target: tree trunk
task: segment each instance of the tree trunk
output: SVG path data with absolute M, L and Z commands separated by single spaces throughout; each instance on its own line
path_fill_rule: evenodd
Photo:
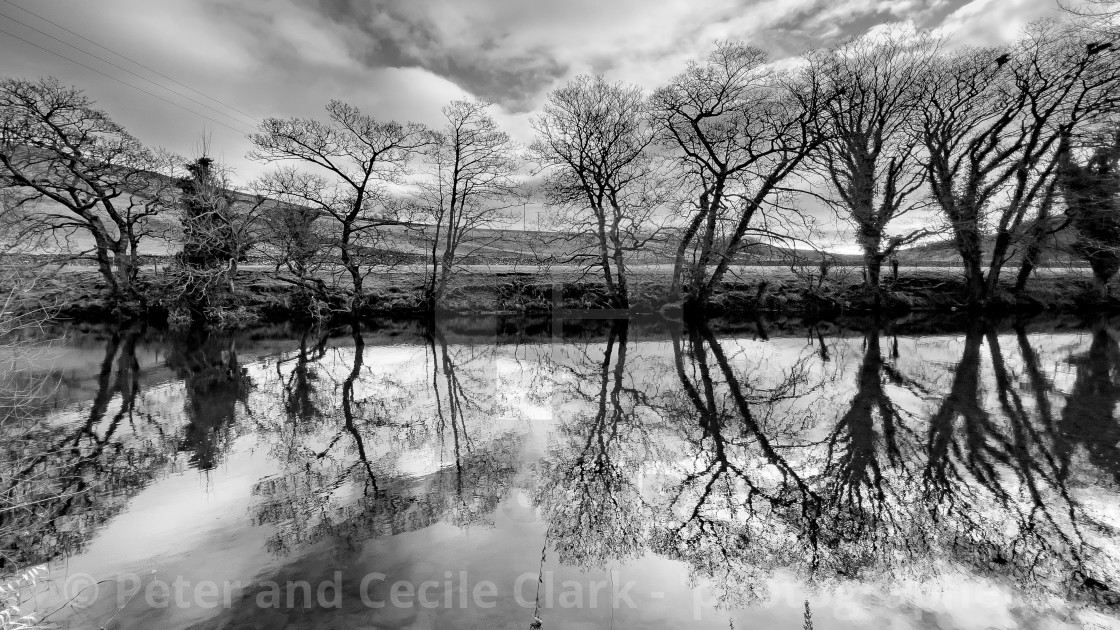
M 745 202 L 737 223 L 722 249 L 715 267 L 704 285 L 703 298 L 705 303 L 714 292 L 715 288 L 720 284 L 731 263 L 737 254 L 755 213 L 759 210 L 770 193 L 776 188 L 782 177 L 774 170 L 768 178 L 763 181 L 751 200 Z M 788 168 L 792 170 L 800 161 L 803 155 L 787 164 Z M 710 225 L 710 233 L 714 235 L 715 227 L 713 219 Z
M 615 284 L 611 269 L 611 259 L 608 238 L 606 231 L 606 222 L 603 205 L 599 205 L 594 208 L 597 222 L 596 227 L 596 234 L 598 241 L 600 266 L 601 266 L 605 285 L 608 293 L 609 298 L 612 304 L 617 304 L 618 300 L 618 289 Z
M 678 254 L 678 261 L 683 263 L 683 256 L 686 245 L 691 244 L 697 234 L 700 234 L 700 249 L 698 254 L 689 266 L 690 281 L 684 297 L 684 306 L 686 310 L 701 311 L 712 293 L 706 271 L 713 245 L 719 212 L 722 206 L 723 186 L 723 177 L 719 177 L 719 182 L 711 186 L 711 195 L 706 191 L 701 194 L 701 211 L 690 225 L 687 235 L 688 240 L 683 242 Z M 699 231 L 703 225 L 703 233 Z
M 1036 241 L 1030 244 L 1024 253 L 1022 262 L 1017 275 L 1014 291 L 1017 293 L 1024 291 L 1031 275 L 1035 269 L 1037 260 L 1040 254 L 1041 249 Z
M 615 308 L 627 309 L 630 307 L 628 291 L 628 282 L 625 264 L 623 248 L 619 232 L 621 209 L 618 204 L 612 201 L 613 217 L 610 234 L 610 238 L 614 261 L 617 280 L 617 294 L 614 305 Z
M 1016 282 L 1014 288 L 1014 292 L 1017 293 L 1024 291 L 1031 275 L 1033 273 L 1035 266 L 1034 262 L 1024 257 L 1017 275 Z
M 1010 231 L 1005 230 L 998 233 L 995 240 L 986 278 L 984 282 L 985 288 L 985 300 L 989 299 L 998 292 L 998 285 L 1004 262 L 1012 242 L 1012 235 Z
M 617 295 L 614 304 L 614 308 L 627 309 L 630 307 L 628 292 L 628 284 L 623 270 L 621 261 L 616 260 L 617 284 Z M 620 258 L 620 255 L 615 258 Z
M 1116 272 L 1116 268 L 1115 264 L 1110 265 L 1098 260 L 1090 263 L 1093 273 L 1094 290 L 1097 296 L 1102 299 L 1107 299 L 1109 296 L 1109 282 Z
M 434 224 L 435 232 L 433 237 L 430 255 L 430 270 L 424 297 L 425 303 L 429 309 L 433 309 L 436 298 L 436 291 L 437 279 L 440 267 L 438 254 L 441 225 L 442 216 L 438 216 Z
M 979 261 L 964 261 L 964 264 L 967 298 L 969 306 L 974 308 L 981 307 L 986 303 L 987 293 L 987 289 L 983 272 L 982 267 Z
M 360 312 L 364 305 L 364 298 L 363 279 L 360 273 L 360 269 L 357 265 L 353 265 L 350 270 L 354 287 L 354 293 L 352 301 L 351 310 L 356 313 Z
M 442 258 L 436 267 L 435 254 L 439 242 L 433 245 L 433 276 L 431 292 L 429 299 L 429 308 L 434 308 L 443 297 L 449 284 L 455 261 L 456 249 L 464 227 L 461 225 L 464 201 L 459 199 L 458 185 L 459 187 L 458 168 L 456 166 L 456 175 L 453 181 L 450 206 L 446 216 L 446 222 L 444 250 Z M 438 240 L 438 220 L 437 222 L 437 242 Z
M 689 286 L 684 299 L 684 306 L 685 310 L 698 313 L 702 311 L 704 307 L 711 298 L 711 292 L 710 285 L 705 282 L 692 282 Z
M 122 241 L 113 249 L 113 257 L 117 286 L 121 297 L 126 300 L 131 300 L 138 296 L 134 286 L 136 274 L 135 263 L 136 258 L 127 248 L 127 244 Z
M 958 252 L 961 257 L 965 278 L 967 302 L 970 308 L 980 308 L 986 303 L 988 296 L 987 288 L 983 268 L 983 254 L 979 234 L 975 226 L 975 219 L 971 220 L 961 218 L 955 226 L 955 242 Z M 972 216 L 976 213 L 961 213 L 966 216 Z
M 1040 204 L 1038 215 L 1028 236 L 1029 240 L 1024 252 L 1014 289 L 1016 293 L 1023 291 L 1042 254 L 1042 244 L 1047 235 L 1053 233 L 1049 225 L 1049 217 L 1058 181 L 1058 177 L 1054 177 L 1049 184 Z
M 95 251 L 95 255 L 99 271 L 104 279 L 109 289 L 111 294 L 115 300 L 121 299 L 121 287 L 119 286 L 112 262 L 110 258 L 108 248 L 98 241 Z
M 867 281 L 868 287 L 877 292 L 880 288 L 881 268 L 883 257 L 877 247 L 873 250 L 865 250 L 865 263 L 867 271 Z
M 455 258 L 455 254 L 450 244 L 445 252 L 444 257 L 441 263 L 440 275 L 438 280 L 435 284 L 433 295 L 433 305 L 441 301 L 446 291 L 449 284 Z
M 340 244 L 340 256 L 343 266 L 347 271 L 351 277 L 352 283 L 352 298 L 350 304 L 350 311 L 355 314 L 359 312 L 363 305 L 363 278 L 362 278 L 359 265 L 355 263 L 351 255 L 350 246 L 350 240 L 353 229 L 350 222 L 344 223 Z
M 1099 298 L 1106 299 L 1109 297 L 1109 289 L 1108 280 L 1095 275 L 1094 278 L 1094 287 Z
M 678 245 L 674 262 L 673 275 L 671 285 L 671 291 L 675 294 L 681 290 L 681 278 L 683 274 L 685 266 L 685 259 L 689 246 L 694 238 L 704 220 L 708 208 L 706 196 L 701 196 L 701 211 L 690 223 L 683 235 L 681 241 Z
M 881 283 L 881 268 L 883 257 L 876 246 L 873 250 L 869 249 L 865 251 L 866 278 L 867 286 L 873 293 L 873 305 L 877 311 L 881 306 L 882 298 L 880 289 Z

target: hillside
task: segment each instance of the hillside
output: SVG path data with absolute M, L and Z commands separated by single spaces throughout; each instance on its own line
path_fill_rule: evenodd
M 576 253 L 594 253 L 597 249 L 596 240 L 589 234 L 568 234 L 554 231 L 490 228 L 472 230 L 462 243 L 459 252 L 460 261 L 467 264 L 478 264 L 541 261 L 559 264 L 571 261 Z M 737 260 L 738 264 L 769 265 L 817 265 L 823 254 L 806 248 L 785 247 L 749 238 Z M 381 251 L 393 258 L 415 260 L 428 256 L 432 226 L 419 225 L 405 226 L 382 228 Z M 92 250 L 93 240 L 84 230 L 72 230 L 55 238 L 9 244 L 14 253 L 33 255 L 75 255 Z M 177 250 L 182 227 L 176 213 L 157 216 L 148 228 L 153 235 L 141 242 L 140 255 L 155 258 L 169 257 Z M 960 266 L 960 257 L 951 241 L 947 239 L 902 249 L 896 254 L 900 264 L 907 266 Z M 1042 264 L 1052 266 L 1082 266 L 1082 262 L 1071 252 L 1071 235 L 1064 231 L 1050 238 L 1045 246 Z M 629 257 L 633 263 L 670 264 L 676 252 L 666 237 L 649 243 L 644 250 Z M 25 206 L 25 213 L 62 214 L 61 206 L 41 200 Z M 862 266 L 862 257 L 857 254 L 827 253 L 835 265 Z M 984 244 L 986 253 L 992 250 L 992 239 L 985 239 Z M 250 257 L 261 257 L 265 252 L 258 250 L 250 253 Z
M 947 239 L 942 241 L 920 245 L 900 250 L 898 257 L 901 264 L 908 265 L 961 265 L 961 259 L 953 242 Z M 1072 251 L 1073 236 L 1070 231 L 1064 230 L 1044 240 L 1042 256 L 1040 262 L 1041 266 L 1082 266 L 1086 264 Z M 988 236 L 981 241 L 986 261 L 990 260 L 994 244 L 994 240 Z M 1018 255 L 1017 251 L 1011 262 L 1013 266 L 1018 264 Z
M 569 234 L 555 231 L 488 228 L 472 230 L 459 247 L 460 261 L 479 263 L 537 260 L 558 263 L 569 262 L 574 254 L 594 252 L 597 248 L 596 240 L 588 234 Z M 428 255 L 433 227 L 424 225 L 382 227 L 380 248 L 387 254 L 406 259 L 414 259 Z M 30 255 L 75 255 L 92 250 L 93 238 L 83 230 L 68 230 L 55 238 L 11 244 L 15 253 Z M 156 217 L 148 227 L 152 235 L 141 242 L 140 253 L 144 256 L 158 258 L 170 256 L 176 251 L 181 233 L 180 219 L 175 212 Z M 743 249 L 739 262 L 754 264 L 787 264 L 793 260 L 815 265 L 821 257 L 817 252 L 781 247 L 754 240 Z M 633 255 L 631 261 L 643 263 L 671 263 L 675 252 L 666 239 L 648 243 L 644 250 Z M 65 211 L 58 205 L 45 200 L 25 205 L 23 212 L 65 216 Z M 859 256 L 831 255 L 841 264 L 860 264 Z M 250 252 L 250 257 L 259 257 L 265 252 Z

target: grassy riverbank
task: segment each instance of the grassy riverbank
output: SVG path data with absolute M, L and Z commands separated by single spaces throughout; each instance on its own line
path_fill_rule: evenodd
M 708 309 L 712 315 L 731 313 L 769 313 L 823 315 L 844 313 L 932 311 L 950 312 L 964 309 L 963 284 L 958 268 L 905 268 L 896 281 L 886 277 L 878 297 L 863 285 L 859 267 L 836 267 L 822 280 L 815 272 L 774 266 L 743 268 L 715 295 Z M 459 275 L 441 304 L 444 310 L 462 313 L 544 314 L 557 310 L 601 310 L 609 307 L 604 287 L 591 276 L 572 271 L 504 268 L 497 270 L 475 270 Z M 1012 291 L 1013 273 L 1005 273 L 1004 289 L 990 307 L 995 313 L 1120 310 L 1120 296 L 1102 300 L 1095 294 L 1087 271 L 1078 269 L 1042 269 L 1021 294 Z M 103 321 L 115 318 L 103 281 L 91 267 L 78 267 L 41 277 L 14 293 L 20 309 L 44 307 L 57 318 L 79 321 Z M 276 279 L 265 269 L 244 270 L 238 278 L 236 300 L 241 306 L 229 325 L 296 320 L 308 316 L 295 301 L 292 286 Z M 367 282 L 370 298 L 368 315 L 405 314 L 423 312 L 420 275 L 400 270 L 370 276 Z M 631 288 L 633 311 L 641 313 L 676 313 L 680 301 L 670 293 L 667 271 L 657 268 L 638 275 Z M 154 320 L 165 319 L 168 313 L 156 305 L 149 314 Z M 152 284 L 159 276 L 149 270 L 142 279 Z

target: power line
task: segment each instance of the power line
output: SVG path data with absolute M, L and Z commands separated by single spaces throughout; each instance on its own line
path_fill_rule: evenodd
M 0 16 L 65 45 L 71 48 L 105 63 L 120 70 L 178 96 L 228 118 L 240 124 L 245 124 L 243 121 L 229 114 L 154 81 L 118 64 L 65 41 L 17 19 L 0 12 Z
M 241 124 L 245 123 L 234 116 L 205 103 L 191 98 L 187 95 L 173 90 L 166 86 L 151 80 L 146 76 L 132 72 L 129 68 L 116 64 L 101 56 L 95 55 L 87 50 L 76 46 L 63 39 L 60 39 L 24 22 L 0 12 L 0 17 L 9 19 L 19 25 L 33 30 L 37 33 L 53 39 L 59 43 L 72 48 L 83 54 L 88 55 L 102 62 L 110 65 L 120 70 L 149 83 L 198 105 L 201 105 L 215 113 Z
M 232 110 L 258 123 L 263 121 L 233 106 L 179 81 L 146 65 L 76 32 L 41 15 L 8 0 L 0 0 L 1 1 L 50 24 L 78 38 L 129 62 L 147 70 L 171 82 Z
M 179 108 L 234 131 L 238 133 L 245 133 L 244 130 L 237 129 L 227 124 L 175 102 L 169 100 L 142 88 L 71 58 L 19 36 L 4 30 L 0 28 L 0 33 L 26 43 L 96 73 Z

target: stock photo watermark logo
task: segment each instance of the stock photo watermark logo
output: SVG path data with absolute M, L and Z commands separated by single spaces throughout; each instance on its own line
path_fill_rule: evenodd
M 562 580 L 552 571 L 526 572 L 508 580 L 472 579 L 468 571 L 444 571 L 439 578 L 416 581 L 393 579 L 380 571 L 348 576 L 335 570 L 330 578 L 317 581 L 192 581 L 183 577 L 165 578 L 154 574 L 121 574 L 100 580 L 82 572 L 67 577 L 63 593 L 75 609 L 97 605 L 123 609 L 127 607 L 223 609 L 248 606 L 263 609 L 336 609 L 361 607 L 373 611 L 388 609 L 486 610 L 510 603 L 527 611 L 587 609 L 643 610 L 644 616 L 658 613 L 649 607 L 673 607 L 675 614 L 699 621 L 715 614 L 726 605 L 703 585 L 689 584 L 683 575 L 681 584 L 689 586 L 682 601 L 661 592 L 639 592 L 638 583 L 611 570 L 604 579 Z M 765 595 L 748 608 L 798 610 L 811 599 L 814 610 L 828 610 L 831 617 L 841 620 L 865 620 L 874 609 L 890 610 L 892 623 L 923 618 L 928 612 L 943 609 L 1001 610 L 1014 603 L 987 590 L 956 589 L 885 592 L 871 584 L 852 585 L 807 595 L 804 585 L 790 579 L 771 582 Z
M 151 573 L 144 574 L 124 573 L 101 579 L 85 573 L 75 573 L 66 578 L 62 593 L 69 606 L 80 609 L 110 602 L 116 608 L 142 605 L 153 609 L 176 608 L 226 609 L 247 604 L 263 609 L 339 609 L 357 604 L 369 609 L 400 608 L 445 609 L 494 608 L 502 601 L 510 599 L 523 609 L 637 608 L 633 595 L 634 581 L 621 579 L 617 571 L 610 572 L 607 578 L 596 580 L 558 580 L 551 571 L 522 573 L 511 581 L 472 580 L 467 571 L 444 571 L 441 578 L 417 581 L 393 579 L 385 573 L 371 572 L 356 578 L 335 570 L 330 578 L 317 581 L 237 581 L 189 580 L 182 576 L 167 578 Z
M 610 571 L 602 579 L 562 580 L 555 571 L 527 572 L 501 580 L 473 579 L 468 571 L 444 571 L 439 576 L 423 580 L 394 579 L 381 571 L 349 576 L 335 570 L 329 578 L 316 581 L 236 581 L 190 580 L 182 576 L 161 576 L 154 572 L 141 574 L 123 573 L 99 579 L 84 573 L 70 574 L 65 581 L 62 594 L 74 610 L 97 607 L 118 609 L 210 609 L 257 608 L 263 610 L 328 610 L 364 608 L 374 612 L 387 609 L 467 610 L 517 607 L 535 614 L 542 611 L 584 609 L 641 610 L 643 617 L 660 614 L 697 621 L 737 610 L 787 609 L 794 612 L 811 602 L 812 608 L 838 620 L 865 621 L 877 611 L 888 612 L 891 627 L 907 619 L 920 620 L 932 611 L 966 609 L 996 613 L 1014 604 L 1006 595 L 985 589 L 957 588 L 946 589 L 908 588 L 883 590 L 881 585 L 855 584 L 808 593 L 804 584 L 784 578 L 771 582 L 757 601 L 730 607 L 703 584 L 692 583 L 683 573 L 681 579 L 682 591 L 671 593 L 641 590 L 637 581 L 624 579 L 618 571 Z

